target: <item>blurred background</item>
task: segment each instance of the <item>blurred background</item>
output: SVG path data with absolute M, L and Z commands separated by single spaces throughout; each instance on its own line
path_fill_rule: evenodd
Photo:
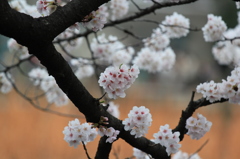
M 150 109 L 153 118 L 153 122 L 147 135 L 150 140 L 157 131 L 161 125 L 169 124 L 173 129 L 178 123 L 182 110 L 186 108 L 191 96 L 191 94 L 199 83 L 212 80 L 219 82 L 229 74 L 232 68 L 218 65 L 212 56 L 211 49 L 214 43 L 206 43 L 203 39 L 202 32 L 191 32 L 187 37 L 179 39 L 171 40 L 171 46 L 175 52 L 177 57 L 175 66 L 171 71 L 157 74 L 152 74 L 142 71 L 136 82 L 126 91 L 127 97 L 123 99 L 118 99 L 113 102 L 119 105 L 120 113 L 120 119 L 124 120 L 133 106 L 145 106 Z M 69 121 L 75 118 L 64 117 L 41 111 L 33 107 L 30 103 L 19 96 L 16 92 L 13 91 L 6 95 L 0 93 L 0 159 L 28 159 L 32 158 L 39 159 L 83 159 L 87 158 L 81 144 L 77 149 L 70 147 L 63 139 L 62 131 Z M 240 159 L 240 154 L 239 147 L 240 140 L 239 136 L 240 132 L 240 119 L 239 115 L 240 111 L 240 106 L 227 103 L 217 104 L 199 109 L 196 113 L 200 113 L 213 123 L 211 130 L 200 141 L 192 140 L 186 135 L 183 141 L 181 150 L 188 153 L 195 153 L 208 139 L 209 141 L 199 153 L 200 157 L 204 159 Z M 207 21 L 207 14 L 211 13 L 217 15 L 221 15 L 229 28 L 234 28 L 237 24 L 237 10 L 233 1 L 227 0 L 199 0 L 198 2 L 182 6 L 177 6 L 158 10 L 156 15 L 150 15 L 144 18 L 150 18 L 159 21 L 164 20 L 165 16 L 171 14 L 175 11 L 189 18 L 192 28 L 201 28 Z M 116 153 L 119 159 L 127 158 L 132 156 L 132 148 L 121 139 L 114 143 L 110 158 L 118 158 L 113 154 Z M 144 36 L 150 36 L 152 30 L 158 26 L 151 24 L 135 24 L 123 24 L 122 26 L 132 28 L 136 34 Z M 101 97 L 96 78 L 92 78 L 82 80 L 83 83 L 94 97 Z M 8 52 L 7 45 L 8 38 L 0 36 L 0 56 L 2 61 L 10 62 L 12 55 Z M 60 108 L 54 107 L 51 109 L 64 113 L 81 115 L 71 102 L 69 105 Z M 87 148 L 91 157 L 94 158 L 97 149 L 98 137 L 95 141 L 87 144 Z M 121 35 L 121 33 L 113 29 L 105 29 L 106 34 Z M 26 83 L 16 71 L 17 81 L 23 81 L 22 87 L 26 87 Z M 197 94 L 195 99 L 201 98 L 201 95 Z M 130 12 L 134 12 L 135 8 L 132 6 Z M 84 118 L 80 118 L 81 122 L 85 122 Z M 76 52 L 84 50 L 79 48 Z M 35 0 L 28 3 L 34 4 Z

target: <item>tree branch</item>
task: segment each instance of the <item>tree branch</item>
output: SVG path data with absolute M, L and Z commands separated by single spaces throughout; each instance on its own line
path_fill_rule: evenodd
M 151 141 L 145 138 L 146 137 L 136 138 L 131 135 L 129 131 L 125 131 L 121 120 L 118 119 L 109 114 L 103 107 L 86 89 L 74 74 L 71 68 L 58 51 L 57 51 L 52 43 L 53 39 L 67 28 L 76 22 L 80 21 L 92 11 L 97 9 L 102 4 L 109 0 L 73 0 L 63 7 L 59 7 L 54 13 L 47 17 L 33 18 L 30 16 L 16 11 L 10 8 L 7 0 L 1 0 L 0 5 L 0 19 L 1 23 L 0 28 L 0 34 L 14 38 L 18 43 L 27 47 L 29 51 L 29 53 L 35 55 L 47 69 L 49 74 L 54 77 L 58 85 L 74 104 L 85 116 L 87 121 L 90 122 L 97 123 L 101 116 L 107 117 L 109 121 L 108 127 L 112 127 L 116 130 L 120 131 L 119 137 L 124 140 L 132 146 L 137 148 L 149 154 L 154 158 L 168 159 L 171 157 L 167 155 L 164 147 L 158 144 L 155 144 Z M 187 117 L 196 110 L 189 105 L 193 105 L 191 100 L 188 107 L 183 114 L 178 127 L 176 127 L 176 131 L 181 131 L 185 132 L 184 121 Z M 112 25 L 114 25 L 129 21 L 152 12 L 156 8 L 161 8 L 156 3 L 151 10 L 147 10 L 136 15 L 124 20 L 115 21 Z M 169 3 L 169 6 L 189 3 L 197 0 L 186 0 L 176 4 Z M 99 156 L 102 158 L 108 157 Z M 168 4 L 164 5 L 168 7 Z M 110 24 L 106 26 L 111 26 Z M 103 155 L 108 155 L 107 153 Z
M 180 141 L 182 141 L 184 137 L 184 136 L 187 132 L 187 129 L 185 128 L 186 124 L 186 120 L 193 115 L 193 114 L 197 109 L 201 107 L 206 106 L 217 103 L 220 103 L 228 101 L 228 99 L 223 99 L 223 97 L 220 101 L 216 101 L 212 103 L 207 100 L 204 98 L 199 99 L 196 101 L 194 101 L 195 92 L 193 90 L 192 94 L 191 99 L 186 109 L 183 111 L 178 124 L 174 130 L 173 128 L 173 132 L 179 131 L 180 133 Z
M 112 147 L 112 143 L 106 143 L 107 137 L 108 136 L 105 136 L 101 137 L 101 138 L 99 142 L 97 151 L 95 157 L 95 159 L 98 159 L 109 158 L 109 155 Z

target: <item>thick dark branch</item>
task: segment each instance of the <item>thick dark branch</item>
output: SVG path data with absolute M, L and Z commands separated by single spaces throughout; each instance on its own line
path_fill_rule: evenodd
M 121 131 L 120 136 L 120 137 L 132 146 L 145 152 L 146 153 L 151 155 L 153 157 L 151 158 L 160 159 L 170 159 L 170 156 L 168 156 L 164 147 L 159 144 L 155 144 L 155 143 L 149 140 L 144 137 L 136 138 L 132 135 L 131 135 L 129 131 Z
M 108 136 L 105 136 L 101 137 L 101 138 L 99 142 L 97 152 L 95 156 L 95 159 L 108 159 L 109 157 L 110 152 L 112 148 L 112 143 L 106 143 L 107 137 Z
M 118 20 L 117 20 L 113 22 L 111 22 L 105 25 L 105 27 L 113 26 L 119 24 L 121 24 L 127 22 L 132 21 L 139 18 L 154 12 L 155 10 L 168 7 L 181 5 L 186 4 L 193 3 L 191 2 L 195 2 L 198 0 L 183 0 L 177 3 L 171 2 L 160 4 L 161 3 L 156 3 L 151 7 L 147 8 L 143 10 L 142 10 L 134 15 Z
M 192 3 L 197 1 L 199 0 L 184 0 L 178 3 L 174 3 L 172 2 L 161 4 L 156 4 L 151 7 L 145 9 L 141 9 L 140 11 L 135 14 L 119 20 L 108 22 L 110 23 L 105 24 L 104 28 L 115 26 L 119 24 L 120 24 L 136 20 L 137 19 L 147 15 L 154 12 L 158 9 L 164 8 L 167 7 L 175 6 L 180 5 Z M 84 37 L 92 33 L 94 31 L 88 30 L 86 32 L 74 35 L 74 36 L 64 39 L 58 39 L 56 42 L 66 41 L 73 40 L 80 37 Z M 190 28 L 189 30 L 191 30 Z
M 187 107 L 183 112 L 182 110 L 182 114 L 181 117 L 177 126 L 173 131 L 174 132 L 179 131 L 180 133 L 180 140 L 182 141 L 184 137 L 185 133 L 187 133 L 187 129 L 185 128 L 186 122 L 187 119 L 192 116 L 195 111 L 199 108 L 205 106 L 212 105 L 210 104 L 220 103 L 228 101 L 228 99 L 223 99 L 223 97 L 220 101 L 216 101 L 212 103 L 207 100 L 204 98 L 199 99 L 196 101 L 194 101 L 195 92 L 193 92 L 191 98 L 191 99 Z
M 89 1 L 83 0 L 73 0 L 66 5 L 62 7 L 58 7 L 54 13 L 49 16 L 37 18 L 32 17 L 23 13 L 18 12 L 13 9 L 11 9 L 7 1 L 8 0 L 1 0 L 0 5 L 0 18 L 1 22 L 0 29 L 0 34 L 10 37 L 14 37 L 19 44 L 26 46 L 33 45 L 33 44 L 38 45 L 44 43 L 44 44 L 53 41 L 53 39 L 67 28 L 77 22 L 81 22 L 83 18 L 94 10 L 97 10 L 99 6 L 109 1 L 110 0 L 87 0 Z

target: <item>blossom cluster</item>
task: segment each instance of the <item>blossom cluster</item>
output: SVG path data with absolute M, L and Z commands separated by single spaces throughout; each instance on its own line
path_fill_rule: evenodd
M 110 65 L 111 64 L 115 66 L 119 66 L 121 64 L 126 64 L 130 63 L 131 60 L 134 53 L 134 49 L 131 47 L 125 47 L 123 43 L 120 42 L 116 36 L 111 36 L 113 35 L 108 36 L 108 38 L 105 37 L 105 34 L 101 34 L 96 38 L 93 39 L 91 43 L 91 50 L 93 51 L 93 55 L 97 64 L 98 64 Z
M 227 41 L 223 42 L 219 42 L 214 45 L 212 49 L 212 53 L 214 57 L 215 60 L 221 65 L 232 65 L 230 64 L 236 65 L 240 64 L 240 47 L 235 44 L 230 42 L 230 41 Z M 234 42 L 237 42 L 237 40 L 234 40 Z
M 171 129 L 170 129 L 168 124 L 167 124 L 163 126 L 160 126 L 159 130 L 161 130 L 157 133 L 156 133 L 153 135 L 155 139 L 154 138 L 153 142 L 158 143 L 165 147 L 166 147 L 166 151 L 168 154 L 169 155 L 173 153 L 176 153 L 179 149 L 181 146 L 181 144 L 179 144 L 180 138 L 179 140 L 180 133 L 178 132 L 174 132 L 173 134 Z
M 15 53 L 16 53 L 16 54 L 19 58 L 21 60 L 29 57 L 30 56 L 28 52 L 28 49 L 26 47 L 19 44 L 12 38 L 10 38 L 7 43 L 8 48 L 10 52 Z
M 147 71 L 151 73 L 154 73 L 163 71 L 167 71 L 171 69 L 175 63 L 176 59 L 176 56 L 172 49 L 169 47 L 164 50 L 158 51 L 151 50 L 149 47 L 143 47 L 137 55 L 133 60 L 133 63 L 139 67 L 139 68 Z
M 163 31 L 159 28 L 155 28 L 157 29 L 154 29 L 152 34 L 150 35 L 152 36 L 145 39 L 143 39 L 144 45 L 146 47 L 151 49 L 152 50 L 159 51 L 164 49 L 169 45 L 170 41 L 169 36 L 166 34 L 161 32 Z
M 240 9 L 240 2 L 235 2 L 237 10 L 238 9 Z
M 178 12 L 174 12 L 173 15 L 169 16 L 166 16 L 165 20 L 162 23 L 163 26 L 161 26 L 164 31 L 166 31 L 166 34 L 171 38 L 179 38 L 185 36 L 189 33 L 189 29 L 190 25 L 189 19 L 188 19 L 182 15 L 177 13 Z
M 238 25 L 234 28 L 230 28 L 224 32 L 222 36 L 226 38 L 227 39 L 235 39 L 231 41 L 225 40 L 227 41 L 220 41 L 215 44 L 212 49 L 212 52 L 215 59 L 221 65 L 235 65 L 233 66 L 239 65 L 240 59 L 240 39 L 238 38 L 240 35 L 240 12 L 238 12 Z
M 230 103 L 235 103 L 240 104 L 240 88 L 239 90 L 240 84 L 240 67 L 237 67 L 232 71 L 230 77 L 229 75 L 225 81 L 225 79 L 220 83 L 216 83 L 213 81 L 202 83 L 198 85 L 196 89 L 199 94 L 200 92 L 203 96 L 205 98 L 211 102 L 211 103 L 217 101 L 221 100 L 221 98 L 228 99 Z
M 121 18 L 122 17 L 128 13 L 129 7 L 129 1 L 125 0 L 113 0 L 110 2 L 111 16 L 111 20 L 114 21 Z
M 119 118 L 120 114 L 119 109 L 119 105 L 117 105 L 112 101 L 111 101 L 107 104 L 109 104 L 108 107 L 107 111 L 112 115 L 117 118 Z
M 37 10 L 37 9 L 36 5 L 29 5 L 26 0 L 13 0 L 9 2 L 10 6 L 14 9 L 20 12 L 28 14 L 35 18 L 40 17 L 41 15 Z
M 104 5 L 102 5 L 102 7 L 101 5 L 97 11 L 93 11 L 88 15 L 84 18 L 83 22 L 80 23 L 83 25 L 83 26 L 96 32 L 97 31 L 102 29 L 107 22 L 107 19 L 109 15 L 107 11 L 107 7 Z
M 192 155 L 188 155 L 188 153 L 180 151 L 179 151 L 170 159 L 201 159 L 200 156 L 196 153 Z
M 85 144 L 92 141 L 96 138 L 97 134 L 97 132 L 95 128 L 93 128 L 87 123 L 80 124 L 80 121 L 77 119 L 74 120 L 69 122 L 68 126 L 65 127 L 63 131 L 64 136 L 64 140 L 69 143 L 69 146 L 74 146 L 74 148 L 77 148 L 79 144 L 83 142 Z
M 138 52 L 136 57 L 133 59 L 133 63 L 137 65 L 139 68 L 147 71 L 151 73 L 159 72 L 163 71 L 167 71 L 171 69 L 175 63 L 176 59 L 176 56 L 174 52 L 169 46 L 170 42 L 170 38 L 179 38 L 185 36 L 189 33 L 189 19 L 185 18 L 184 16 L 174 12 L 173 15 L 167 16 L 166 17 L 164 21 L 160 24 L 158 28 L 154 29 L 153 32 L 150 37 L 143 39 L 144 47 Z
M 136 159 L 150 159 L 150 157 L 144 152 L 136 148 L 133 148 L 133 157 L 134 155 Z
M 11 74 L 2 72 L 0 72 L 0 92 L 5 93 L 3 94 L 9 93 L 12 89 L 12 85 L 10 81 L 9 80 L 9 79 L 12 80 L 12 78 Z
M 204 115 L 198 114 L 197 113 L 197 118 L 192 117 L 188 118 L 186 122 L 186 126 L 185 126 L 188 131 L 187 134 L 193 139 L 197 139 L 197 140 L 203 137 L 206 133 L 206 132 L 210 131 L 211 125 L 212 127 L 212 122 L 208 121 L 207 121 L 206 117 L 202 116 Z
M 77 77 L 79 80 L 83 78 L 92 76 L 94 73 L 94 69 L 92 65 L 92 62 L 86 59 L 80 58 L 76 59 L 71 59 L 70 61 L 71 65 L 75 67 L 76 68 L 75 72 L 74 72 Z
M 206 25 L 205 23 L 205 25 L 202 29 L 205 41 L 208 42 L 220 40 L 224 39 L 223 38 L 223 33 L 226 31 L 227 27 L 225 23 L 220 16 L 215 16 L 212 14 L 208 14 L 208 20 Z
M 33 83 L 35 86 L 39 86 L 41 90 L 45 93 L 47 100 L 49 103 L 53 103 L 57 106 L 67 105 L 69 100 L 65 93 L 59 88 L 55 80 L 52 76 L 49 76 L 46 70 L 41 68 L 33 68 L 28 74 L 30 79 Z
M 116 130 L 112 127 L 106 128 L 102 126 L 100 126 L 98 130 L 98 134 L 101 136 L 105 136 L 104 135 L 108 137 L 106 141 L 107 144 L 107 142 L 111 143 L 117 139 L 117 135 L 121 132 L 118 130 Z
M 55 1 L 53 0 L 38 0 L 36 3 L 37 10 L 40 14 L 45 16 L 48 15 L 49 15 L 55 11 L 57 7 Z
M 61 41 L 59 44 L 60 46 L 64 48 L 65 52 L 69 53 L 70 52 L 74 50 L 76 48 L 80 46 L 81 46 L 81 45 L 83 42 L 83 38 L 76 38 L 76 39 L 69 41 Z M 67 39 L 75 35 L 80 33 L 81 32 L 77 29 L 71 29 L 71 27 L 67 29 L 56 37 L 54 40 L 56 43 L 59 40 L 63 39 Z
M 118 67 L 111 66 L 107 68 L 106 69 L 103 73 L 101 73 L 98 81 L 99 85 L 105 90 L 109 97 L 110 98 L 116 99 L 118 97 L 124 98 L 126 95 L 124 91 L 130 87 L 138 76 L 139 72 L 139 68 L 133 65 L 130 69 L 127 65 L 120 65 L 122 66 Z
M 132 130 L 130 132 L 131 135 L 135 135 L 135 138 L 137 138 L 145 135 L 148 131 L 149 126 L 151 126 L 152 119 L 152 115 L 150 114 L 149 109 L 148 109 L 144 106 L 139 106 L 141 107 L 134 106 L 133 108 L 128 115 L 128 116 L 129 117 L 122 121 L 124 128 L 126 131 Z

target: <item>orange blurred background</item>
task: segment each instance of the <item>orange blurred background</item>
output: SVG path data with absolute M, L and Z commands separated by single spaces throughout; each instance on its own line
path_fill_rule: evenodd
M 63 139 L 62 131 L 69 121 L 75 118 L 63 117 L 38 110 L 31 105 L 14 92 L 12 92 L 8 95 L 0 95 L 1 106 L 0 107 L 0 124 L 1 128 L 0 135 L 0 159 L 55 159 L 83 159 L 87 158 L 81 144 L 78 148 L 69 147 L 67 143 Z M 213 123 L 211 130 L 201 140 L 191 140 L 189 136 L 186 135 L 183 141 L 181 142 L 182 146 L 181 150 L 188 153 L 193 153 L 198 149 L 209 139 L 209 141 L 199 153 L 201 158 L 206 159 L 240 159 L 240 153 L 238 145 L 240 141 L 239 135 L 240 131 L 238 127 L 240 124 L 240 116 L 239 118 L 240 107 L 236 105 L 231 105 L 227 103 L 217 104 L 202 108 L 197 111 L 207 117 L 207 119 Z M 139 85 L 135 85 L 134 88 L 130 88 L 125 99 L 118 99 L 115 103 L 120 105 L 121 119 L 125 119 L 132 106 L 139 106 L 143 105 L 149 108 L 153 118 L 153 122 L 147 135 L 146 135 L 149 139 L 153 139 L 153 134 L 159 130 L 159 126 L 162 125 L 169 124 L 171 128 L 174 128 L 177 124 L 181 114 L 181 110 L 185 108 L 192 93 L 189 90 L 189 95 L 184 95 L 180 93 L 178 97 L 170 94 L 159 94 L 159 98 L 151 99 L 151 86 L 147 86 L 139 87 Z M 118 154 L 119 159 L 127 158 L 132 156 L 132 147 L 120 139 L 113 144 L 113 149 L 121 151 Z M 70 104 L 71 105 L 53 109 L 66 113 L 75 114 L 80 114 L 74 106 Z M 91 157 L 94 158 L 96 152 L 99 136 L 95 141 L 87 144 L 87 148 Z M 114 151 L 112 150 L 110 158 L 116 158 L 113 154 Z M 80 118 L 81 122 L 85 122 L 85 120 Z

